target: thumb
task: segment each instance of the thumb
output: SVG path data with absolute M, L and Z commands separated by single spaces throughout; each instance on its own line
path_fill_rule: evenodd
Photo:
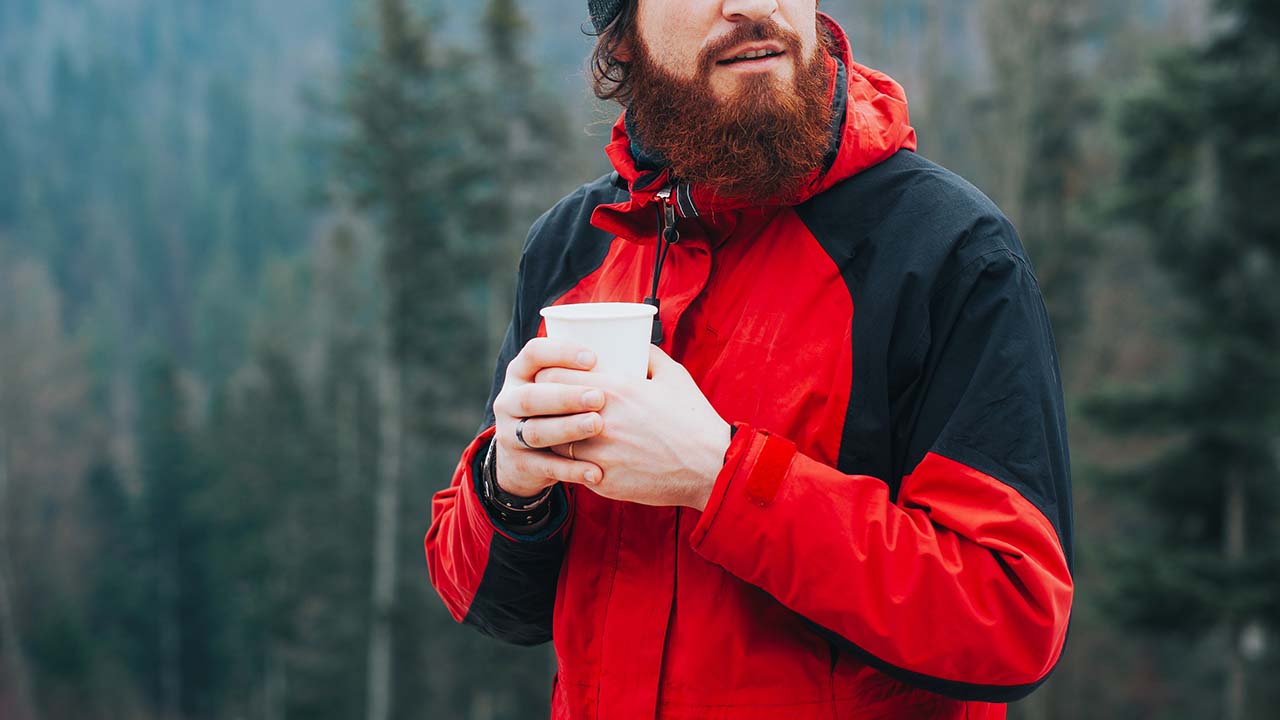
M 682 367 L 658 346 L 651 344 L 649 347 L 649 377 L 652 379 L 657 379 L 671 373 L 673 369 Z

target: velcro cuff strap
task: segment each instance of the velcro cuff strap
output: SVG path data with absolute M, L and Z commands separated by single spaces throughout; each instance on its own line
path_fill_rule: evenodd
M 748 479 L 745 494 L 749 501 L 761 507 L 768 505 L 775 497 L 784 479 L 797 450 L 794 443 L 784 438 L 771 434 L 767 431 L 760 431 L 765 437 L 763 446 Z

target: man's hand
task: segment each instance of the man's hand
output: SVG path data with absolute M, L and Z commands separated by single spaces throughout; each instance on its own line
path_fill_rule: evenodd
M 582 441 L 596 436 L 604 426 L 599 411 L 605 406 L 605 396 L 600 390 L 582 385 L 548 383 L 534 384 L 534 376 L 549 368 L 573 368 L 582 375 L 596 364 L 595 355 L 585 348 L 540 337 L 532 339 L 508 365 L 503 387 L 494 402 L 497 482 L 506 493 L 529 498 L 557 482 L 598 482 L 602 475 L 601 468 L 589 462 L 564 458 L 542 448 Z M 516 436 L 517 423 L 529 417 L 522 431 L 523 439 L 536 449 L 531 450 L 521 445 Z
M 607 399 L 601 414 L 604 429 L 593 439 L 574 443 L 574 457 L 590 461 L 603 470 L 602 480 L 584 483 L 592 490 L 609 498 L 657 506 L 688 506 L 702 511 L 708 500 L 730 440 L 730 427 L 712 407 L 685 368 L 655 346 L 650 346 L 649 380 L 630 380 L 606 374 L 554 367 L 542 370 L 534 376 L 537 387 L 587 386 L 602 389 Z M 567 456 L 567 445 L 554 447 L 555 453 Z

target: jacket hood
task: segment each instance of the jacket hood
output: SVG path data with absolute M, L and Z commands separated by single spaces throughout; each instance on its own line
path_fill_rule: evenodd
M 916 150 L 916 134 L 910 123 L 904 88 L 887 75 L 854 62 L 846 33 L 830 16 L 818 12 L 819 21 L 828 29 L 833 39 L 832 47 L 825 49 L 831 102 L 833 110 L 832 143 L 826 159 L 799 192 L 790 197 L 781 197 L 763 205 L 786 206 L 800 204 L 840 182 L 882 162 L 901 149 Z M 684 183 L 671 176 L 670 168 L 653 169 L 636 159 L 624 110 L 613 127 L 611 140 L 605 149 L 618 176 L 617 184 L 631 193 L 626 202 L 598 206 L 592 216 L 592 225 L 616 235 L 643 240 L 653 232 L 652 211 L 641 212 L 654 202 L 658 192 L 670 186 L 680 217 L 695 217 L 762 206 L 718 193 L 715 188 Z

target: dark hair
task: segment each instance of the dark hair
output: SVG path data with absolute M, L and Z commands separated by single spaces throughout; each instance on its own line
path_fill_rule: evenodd
M 593 92 L 600 100 L 614 100 L 625 106 L 629 103 L 633 90 L 630 78 L 631 62 L 619 60 L 616 56 L 617 52 L 630 42 L 630 52 L 636 52 L 635 44 L 638 40 L 637 23 L 637 1 L 630 0 L 623 3 L 622 9 L 610 24 L 598 32 L 586 31 L 590 35 L 595 35 L 596 39 L 590 59 Z

